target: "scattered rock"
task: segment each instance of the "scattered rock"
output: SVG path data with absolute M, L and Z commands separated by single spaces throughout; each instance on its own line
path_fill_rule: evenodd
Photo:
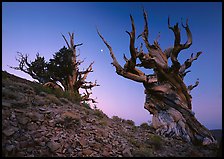
M 76 119 L 80 119 L 79 115 L 75 114 L 71 112 L 65 111 L 67 112 L 65 112 L 61 115 L 63 119 L 64 118 L 69 118 Z
M 68 99 L 64 98 L 59 98 L 61 101 L 62 102 L 66 104 L 70 103 L 69 104 L 71 103 Z
M 3 132 L 4 135 L 9 136 L 13 135 L 18 129 L 19 128 L 6 128 L 8 129 L 4 129 Z
M 133 154 L 132 156 L 131 152 L 129 148 L 125 148 L 122 153 L 124 157 L 133 157 Z
M 8 77 L 7 82 L 3 80 L 4 88 L 2 99 L 2 156 L 7 157 L 84 157 L 88 156 L 99 157 L 131 157 L 135 156 L 154 157 L 188 157 L 192 156 L 197 157 L 212 157 L 216 156 L 217 149 L 215 148 L 208 147 L 209 139 L 204 138 L 204 147 L 192 145 L 183 141 L 170 138 L 161 137 L 159 144 L 153 141 L 153 136 L 155 136 L 155 131 L 144 129 L 138 126 L 134 127 L 118 117 L 114 117 L 114 119 L 106 118 L 99 118 L 98 114 L 94 110 L 88 109 L 88 110 L 79 105 L 75 104 L 64 98 L 58 98 L 53 95 L 50 95 L 44 92 L 37 94 L 33 91 L 32 87 L 33 83 L 23 79 L 19 78 L 20 82 L 18 85 L 13 76 L 13 80 Z M 179 120 L 179 114 L 172 113 L 172 109 L 168 112 L 173 115 L 175 120 Z M 156 143 L 158 148 L 156 150 L 155 148 Z M 102 111 L 99 115 L 103 115 Z M 102 123 L 108 123 L 103 125 Z
M 18 121 L 20 124 L 25 125 L 28 123 L 29 119 L 30 118 L 25 117 L 23 118 L 19 118 Z
M 99 143 L 94 141 L 94 142 L 89 143 L 90 146 L 96 151 L 100 150 L 101 147 L 102 149 L 102 145 Z
M 82 138 L 79 140 L 78 139 L 78 144 L 79 144 L 83 147 L 84 147 L 88 144 L 87 143 L 86 139 Z
M 33 130 L 37 130 L 38 129 L 38 125 L 35 123 L 33 122 L 31 122 L 27 124 L 27 129 L 31 131 Z
M 40 92 L 39 95 L 43 97 L 46 97 L 47 95 L 48 94 L 44 92 Z
M 102 156 L 103 155 L 105 157 L 109 157 L 110 156 L 110 152 L 106 150 L 103 150 Z
M 18 109 L 14 109 L 15 112 L 20 113 L 24 113 L 24 110 Z
M 40 111 L 46 111 L 48 109 L 44 108 L 39 108 Z
M 54 152 L 61 147 L 60 143 L 54 142 L 55 141 L 51 141 L 47 143 L 47 145 L 50 149 L 53 153 Z
M 6 148 L 7 151 L 10 152 L 16 147 L 13 145 L 7 145 Z
M 204 138 L 202 145 L 205 145 L 203 146 L 211 144 L 212 142 L 209 138 L 205 137 L 207 138 Z
M 83 153 L 84 156 L 89 156 L 94 152 L 92 150 L 88 149 L 83 149 L 82 153 Z
M 28 141 L 22 141 L 19 143 L 20 147 L 20 148 L 24 148 L 28 147 L 29 144 Z
M 11 107 L 11 103 L 5 102 L 2 101 L 2 106 L 9 107 Z

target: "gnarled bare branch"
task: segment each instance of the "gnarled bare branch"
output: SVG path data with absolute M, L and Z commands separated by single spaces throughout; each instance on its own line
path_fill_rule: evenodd
M 180 75 L 181 75 L 183 78 L 186 74 L 185 70 L 189 68 L 192 64 L 192 63 L 194 60 L 198 60 L 197 59 L 201 54 L 203 52 L 197 52 L 197 53 L 193 58 L 193 52 L 191 55 L 190 59 L 188 59 L 184 62 L 183 66 L 182 64 L 179 70 Z
M 43 79 L 42 79 L 35 74 L 31 69 L 28 69 L 31 67 L 31 63 L 28 62 L 28 54 L 25 54 L 25 55 L 20 52 L 17 52 L 18 56 L 16 59 L 19 63 L 19 66 L 18 67 L 10 66 L 9 67 L 16 70 L 20 70 L 24 72 L 25 73 L 29 74 L 32 78 L 37 80 L 42 83 L 44 82 Z
M 151 61 L 154 60 L 156 64 L 157 65 L 158 65 L 163 68 L 167 68 L 168 67 L 167 63 L 167 59 L 165 55 L 163 53 L 157 41 L 154 41 L 154 44 L 152 45 L 151 46 L 148 40 L 148 27 L 147 14 L 145 10 L 143 10 L 143 12 L 145 24 L 143 33 L 141 34 L 146 47 L 148 51 L 148 56 Z
M 80 46 L 84 44 L 82 43 L 78 43 L 80 44 L 76 44 L 72 47 L 75 48 L 78 46 Z
M 126 56 L 125 55 L 125 54 L 123 54 L 123 57 L 127 64 L 128 60 Z
M 126 78 L 133 80 L 137 82 L 147 82 L 147 80 L 146 76 L 143 75 L 139 76 L 141 75 L 137 75 L 133 73 L 125 71 L 120 65 L 117 61 L 115 56 L 111 47 L 108 43 L 103 37 L 98 30 L 97 28 L 97 32 L 100 37 L 106 45 L 110 52 L 111 57 L 113 61 L 112 63 L 114 67 L 115 65 L 116 71 L 116 73 Z
M 92 93 L 93 92 L 88 92 L 88 91 L 86 88 L 85 91 L 81 97 L 81 101 L 91 101 L 93 103 L 99 103 L 96 101 L 97 97 L 96 99 L 90 98 L 90 96 Z
M 130 46 L 129 47 L 131 55 L 131 60 L 135 65 L 136 63 L 136 57 L 135 42 L 135 27 L 133 18 L 130 14 L 130 17 L 132 25 L 132 31 L 131 32 L 125 31 L 129 34 L 130 38 Z
M 189 85 L 188 88 L 188 92 L 190 95 L 191 90 L 192 90 L 196 87 L 197 87 L 199 83 L 199 79 L 198 78 L 194 85 Z
M 101 86 L 99 84 L 98 85 L 96 80 L 95 79 L 95 83 L 89 82 L 84 82 L 84 83 L 81 87 L 81 88 L 86 89 L 90 89 L 90 91 L 93 87 L 97 86 Z
M 188 18 L 186 21 L 186 26 L 183 25 L 183 23 L 182 23 L 182 27 L 185 28 L 187 35 L 187 40 L 185 44 L 182 44 L 184 48 L 184 49 L 189 48 L 192 44 L 192 35 L 188 25 Z
M 103 37 L 98 30 L 97 28 L 97 32 L 100 37 L 106 45 L 110 52 L 111 57 L 113 61 L 112 64 L 115 66 L 117 71 L 122 71 L 122 68 L 119 63 L 118 63 L 116 58 L 111 47 Z
M 131 32 L 125 31 L 129 34 L 130 38 L 130 44 L 129 48 L 130 50 L 131 58 L 128 60 L 124 54 L 124 58 L 126 62 L 124 66 L 124 71 L 132 73 L 140 76 L 145 74 L 143 72 L 136 68 L 135 69 L 136 63 L 137 53 L 137 49 L 135 47 L 135 27 L 133 18 L 130 14 L 130 17 L 132 25 L 132 30 Z
M 170 55 L 172 63 L 173 63 L 172 67 L 175 72 L 177 72 L 180 68 L 181 66 L 178 60 L 177 61 L 178 54 L 179 54 L 181 50 L 186 49 L 190 47 L 192 43 L 192 35 L 188 25 L 188 20 L 186 21 L 186 25 L 185 27 L 182 22 L 182 26 L 185 28 L 187 35 L 187 42 L 184 44 L 179 43 L 181 42 L 180 30 L 178 26 L 178 23 L 175 24 L 174 27 L 171 27 L 170 24 L 170 19 L 168 16 L 168 28 L 172 30 L 174 33 L 175 37 L 174 46 Z
M 62 35 L 62 36 L 66 43 L 68 47 L 69 48 L 70 48 L 69 44 L 67 40 L 63 34 Z
M 92 66 L 94 62 L 92 62 L 86 70 L 82 72 L 79 72 L 79 74 L 83 74 L 83 77 L 81 79 L 82 81 L 86 80 L 87 76 L 89 73 L 90 72 L 92 72 Z

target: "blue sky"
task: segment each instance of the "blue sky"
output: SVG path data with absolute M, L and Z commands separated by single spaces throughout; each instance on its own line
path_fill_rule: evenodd
M 131 31 L 131 24 L 129 15 L 132 14 L 136 27 L 136 34 L 140 34 L 143 30 L 144 22 L 142 10 L 143 5 L 148 14 L 149 30 L 149 41 L 152 43 L 157 37 L 160 31 L 159 44 L 163 50 L 173 45 L 174 41 L 174 36 L 172 31 L 168 29 L 167 20 L 169 15 L 171 24 L 172 25 L 183 20 L 189 19 L 189 24 L 193 37 L 193 44 L 189 49 L 182 51 L 178 57 L 182 63 L 192 54 L 202 50 L 203 54 L 190 67 L 191 72 L 184 78 L 187 85 L 193 84 L 199 77 L 200 84 L 191 93 L 193 97 L 192 101 L 193 109 L 199 121 L 204 125 L 210 129 L 217 129 L 222 128 L 222 22 L 222 2 L 128 2 L 68 2 L 64 3 L 60 2 L 2 2 L 2 69 L 18 76 L 32 80 L 27 74 L 9 68 L 8 65 L 17 67 L 18 63 L 15 59 L 17 51 L 29 54 L 29 59 L 33 61 L 37 52 L 48 60 L 56 52 L 65 45 L 61 33 L 68 37 L 68 32 L 74 32 L 75 36 L 75 43 L 83 43 L 83 46 L 79 47 L 80 55 L 80 59 L 86 58 L 81 68 L 86 68 L 92 61 L 96 61 L 93 66 L 94 72 L 89 75 L 88 79 L 93 81 L 96 79 L 100 85 L 93 90 L 93 97 L 97 97 L 98 102 L 97 107 L 104 111 L 109 117 L 116 115 L 122 118 L 134 120 L 137 125 L 151 120 L 151 116 L 148 111 L 143 108 L 145 98 L 143 86 L 139 83 L 129 80 L 117 75 L 114 67 L 110 64 L 112 61 L 107 48 L 97 34 L 96 27 L 111 45 L 120 64 L 124 64 L 123 56 L 124 52 L 129 58 L 129 36 L 125 31 Z M 181 27 L 181 34 L 182 42 L 185 42 L 186 38 L 185 30 Z M 140 39 L 136 41 L 136 47 L 141 41 Z

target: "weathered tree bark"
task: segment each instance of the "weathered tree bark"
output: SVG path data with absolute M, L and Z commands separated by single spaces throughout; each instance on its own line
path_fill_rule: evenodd
M 92 89 L 92 87 L 99 86 L 97 83 L 87 82 L 86 79 L 89 73 L 92 72 L 93 72 L 92 66 L 94 62 L 92 62 L 86 70 L 82 71 L 80 71 L 78 66 L 85 61 L 83 60 L 84 61 L 77 60 L 77 57 L 80 56 L 76 54 L 76 47 L 79 46 L 83 45 L 83 43 L 78 44 L 74 44 L 74 33 L 71 34 L 69 31 L 70 43 L 69 45 L 69 43 L 63 34 L 62 35 L 68 47 L 72 52 L 73 53 L 72 60 L 73 66 L 72 73 L 73 74 L 69 75 L 66 88 L 67 88 L 71 95 L 72 94 L 75 92 L 79 94 L 80 94 L 79 88 L 85 89 L 86 92 L 89 92 L 86 90 Z M 81 101 L 93 101 L 93 103 L 97 103 L 93 99 L 88 96 L 93 93 L 89 93 L 87 97 L 85 93 L 81 97 Z
M 148 26 L 147 15 L 144 10 L 144 19 L 145 23 L 144 30 L 138 37 L 142 37 L 148 53 L 144 53 L 141 45 L 139 51 L 135 46 L 135 27 L 133 18 L 131 17 L 132 31 L 128 33 L 130 37 L 130 50 L 131 58 L 128 60 L 124 54 L 125 63 L 124 68 L 118 63 L 111 47 L 97 29 L 98 34 L 108 48 L 113 62 L 111 63 L 115 66 L 117 74 L 124 77 L 143 84 L 145 89 L 146 98 L 144 108 L 148 110 L 153 115 L 152 124 L 158 134 L 169 137 L 176 137 L 195 144 L 200 144 L 207 145 L 216 142 L 209 130 L 201 124 L 195 117 L 193 112 L 191 103 L 192 97 L 189 92 L 198 85 L 198 80 L 194 85 L 186 86 L 183 80 L 185 76 L 189 71 L 185 70 L 190 67 L 193 61 L 197 59 L 201 52 L 198 52 L 194 58 L 192 53 L 190 60 L 188 59 L 181 65 L 177 58 L 181 50 L 189 48 L 192 43 L 192 35 L 188 25 L 188 21 L 186 21 L 186 26 L 182 25 L 187 34 L 187 41 L 185 44 L 181 44 L 180 31 L 177 23 L 174 27 L 170 27 L 170 20 L 168 17 L 168 28 L 174 32 L 175 37 L 174 46 L 163 51 L 155 39 L 154 44 L 150 44 L 148 40 Z M 143 67 L 146 69 L 153 69 L 154 73 L 155 74 L 147 75 L 135 67 Z M 168 58 L 171 58 L 172 65 L 168 67 Z M 136 60 L 139 59 L 141 63 L 137 65 Z

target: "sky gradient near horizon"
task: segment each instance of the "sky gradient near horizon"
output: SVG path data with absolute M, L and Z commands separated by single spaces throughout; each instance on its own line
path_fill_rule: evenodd
M 148 12 L 149 34 L 149 41 L 152 43 L 158 36 L 160 31 L 159 45 L 164 50 L 174 44 L 174 36 L 172 31 L 168 29 L 167 19 L 170 15 L 171 26 L 177 22 L 181 22 L 182 17 L 184 22 L 188 18 L 190 27 L 193 37 L 193 43 L 190 48 L 182 51 L 178 57 L 182 64 L 192 53 L 196 54 L 199 50 L 203 52 L 190 68 L 191 72 L 184 78 L 187 85 L 194 84 L 197 78 L 199 78 L 200 84 L 191 92 L 193 110 L 198 120 L 205 126 L 210 129 L 222 129 L 222 2 L 127 2 L 22 2 L 2 2 L 2 70 L 27 79 L 33 80 L 30 76 L 22 72 L 11 69 L 8 65 L 13 66 L 18 66 L 18 62 L 15 59 L 18 51 L 29 54 L 29 59 L 34 60 L 37 52 L 48 61 L 59 49 L 66 45 L 61 35 L 62 32 L 68 39 L 68 32 L 74 32 L 75 36 L 75 43 L 84 43 L 78 50 L 80 53 L 79 59 L 87 58 L 80 68 L 87 68 L 90 63 L 94 61 L 93 68 L 94 72 L 89 74 L 88 80 L 92 81 L 96 80 L 101 86 L 93 88 L 93 97 L 97 97 L 98 102 L 97 107 L 102 110 L 110 117 L 115 115 L 125 119 L 131 119 L 138 125 L 144 122 L 151 121 L 151 116 L 148 111 L 144 109 L 144 103 L 145 99 L 144 88 L 142 84 L 126 79 L 116 74 L 115 69 L 111 64 L 112 60 L 108 50 L 103 42 L 96 33 L 96 26 L 112 47 L 119 63 L 123 66 L 124 62 L 123 57 L 124 52 L 129 58 L 129 36 L 125 31 L 131 31 L 131 24 L 129 14 L 133 16 L 136 28 L 136 34 L 139 35 L 143 31 L 144 23 L 142 7 Z M 184 29 L 180 26 L 181 30 L 182 44 L 186 39 L 186 34 Z M 142 41 L 137 39 L 136 46 Z

